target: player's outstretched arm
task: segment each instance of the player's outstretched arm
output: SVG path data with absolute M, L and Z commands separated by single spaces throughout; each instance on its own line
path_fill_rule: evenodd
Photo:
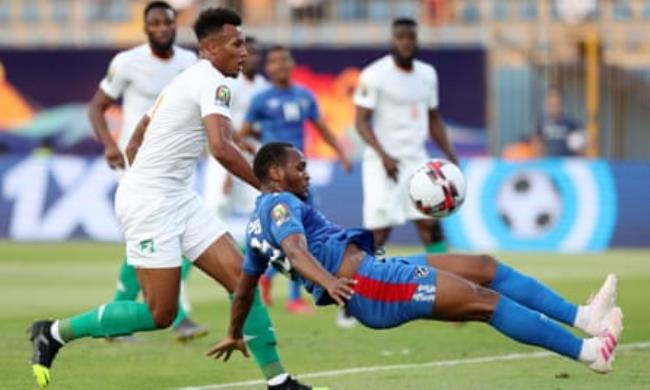
M 243 327 L 253 302 L 255 289 L 258 283 L 259 276 L 252 275 L 242 272 L 240 276 L 233 296 L 233 300 L 231 308 L 230 324 L 227 336 L 206 352 L 206 355 L 215 359 L 222 359 L 227 362 L 234 350 L 240 350 L 245 357 L 249 357 L 243 336 Z
M 312 122 L 326 143 L 334 149 L 343 167 L 346 172 L 350 172 L 352 169 L 352 162 L 344 151 L 340 144 L 338 140 L 329 128 L 325 122 L 321 119 L 318 119 Z
M 395 159 L 387 153 L 377 139 L 370 123 L 372 118 L 373 110 L 357 105 L 355 113 L 355 126 L 362 139 L 367 143 L 369 147 L 373 148 L 381 158 L 388 177 L 395 181 L 397 181 L 399 171 L 398 164 L 398 160 Z
M 300 275 L 306 279 L 326 289 L 331 298 L 339 305 L 343 306 L 346 300 L 350 299 L 354 292 L 353 287 L 356 282 L 352 279 L 344 278 L 338 278 L 328 272 L 321 265 L 308 251 L 305 236 L 299 233 L 288 235 L 280 244 L 283 251 L 293 266 Z
M 429 109 L 429 131 L 431 136 L 434 141 L 452 163 L 458 165 L 458 158 L 454 149 L 448 139 L 444 124 L 441 115 L 437 109 Z
M 143 141 L 146 130 L 150 121 L 149 115 L 145 114 L 139 122 L 130 139 L 126 149 L 126 154 L 129 165 L 132 165 L 138 150 L 141 145 Z
M 203 123 L 207 134 L 210 151 L 212 155 L 229 171 L 256 188 L 260 188 L 259 182 L 255 176 L 250 165 L 238 147 L 237 147 L 233 138 L 233 130 L 231 122 L 228 118 L 218 114 L 213 114 L 203 117 Z
M 95 134 L 104 147 L 104 154 L 108 164 L 112 169 L 119 168 L 124 169 L 125 165 L 124 158 L 115 141 L 111 135 L 104 115 L 114 100 L 99 88 L 89 103 L 88 110 L 88 116 Z

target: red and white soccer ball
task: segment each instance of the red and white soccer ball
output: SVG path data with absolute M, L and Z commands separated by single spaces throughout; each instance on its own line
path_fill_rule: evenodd
M 440 159 L 432 159 L 427 162 L 414 173 L 409 182 L 409 195 L 415 206 L 419 211 L 428 216 L 439 218 L 445 217 L 451 214 L 461 206 L 465 199 L 466 184 L 464 175 L 456 165 L 446 160 Z

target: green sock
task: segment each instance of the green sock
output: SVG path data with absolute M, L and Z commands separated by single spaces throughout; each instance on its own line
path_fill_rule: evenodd
M 266 380 L 286 372 L 280 361 L 276 347 L 277 343 L 269 314 L 262 302 L 258 291 L 256 288 L 253 304 L 244 325 L 243 331 L 244 335 L 251 338 L 247 343 L 247 345 L 253 355 L 258 366 L 261 370 Z
M 147 304 L 130 301 L 115 301 L 70 318 L 59 321 L 59 332 L 63 341 L 67 342 L 75 339 L 86 337 L 103 337 L 127 335 L 140 331 L 147 331 L 156 329 L 156 325 Z
M 425 252 L 430 254 L 441 253 L 446 253 L 448 250 L 447 245 L 445 241 L 437 241 L 439 242 L 432 243 L 425 245 Z
M 181 290 L 179 294 L 178 308 L 177 315 L 172 325 L 173 329 L 179 326 L 181 322 L 187 318 L 186 304 L 184 301 L 183 295 L 185 294 L 183 284 L 187 279 L 191 270 L 193 265 L 191 261 L 184 257 L 183 256 L 182 262 L 180 279 L 181 277 Z
M 121 267 L 116 291 L 114 296 L 113 301 L 135 301 L 140 291 L 140 285 L 134 267 L 127 264 L 126 257 L 124 257 Z

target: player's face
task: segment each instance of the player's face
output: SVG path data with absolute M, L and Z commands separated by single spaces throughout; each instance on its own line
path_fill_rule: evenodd
M 220 33 L 213 38 L 215 43 L 214 45 L 210 45 L 210 54 L 213 64 L 225 75 L 229 77 L 237 77 L 247 58 L 247 51 L 241 29 L 233 25 L 226 24 Z
M 266 72 L 273 83 L 286 83 L 290 78 L 294 63 L 290 53 L 286 50 L 273 50 L 267 54 L 266 65 Z
M 299 150 L 292 148 L 288 150 L 283 170 L 284 172 L 284 185 L 286 190 L 294 194 L 303 200 L 307 199 L 309 192 L 309 185 L 310 177 L 307 171 L 307 165 L 303 154 Z
M 171 10 L 162 8 L 154 8 L 148 12 L 145 18 L 145 31 L 152 49 L 157 52 L 164 52 L 169 50 L 175 41 L 176 29 L 176 22 L 174 14 Z
M 246 47 L 248 54 L 242 70 L 243 73 L 249 76 L 253 76 L 258 70 L 261 62 L 261 58 L 258 47 L 256 43 L 247 43 Z
M 547 113 L 550 117 L 555 118 L 560 116 L 562 111 L 562 104 L 560 96 L 557 92 L 550 91 L 546 98 L 546 109 Z
M 416 56 L 418 47 L 417 44 L 417 37 L 416 28 L 411 26 L 396 26 L 393 31 L 393 35 L 391 41 L 391 51 L 394 57 L 400 61 L 412 61 Z

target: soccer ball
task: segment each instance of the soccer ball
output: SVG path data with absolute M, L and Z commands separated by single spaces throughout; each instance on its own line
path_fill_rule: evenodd
M 416 208 L 425 215 L 437 218 L 445 217 L 451 214 L 461 206 L 464 201 L 466 188 L 465 178 L 463 174 L 457 166 L 450 162 L 442 159 L 432 159 L 427 162 L 416 171 L 410 179 L 408 191 L 411 199 Z

